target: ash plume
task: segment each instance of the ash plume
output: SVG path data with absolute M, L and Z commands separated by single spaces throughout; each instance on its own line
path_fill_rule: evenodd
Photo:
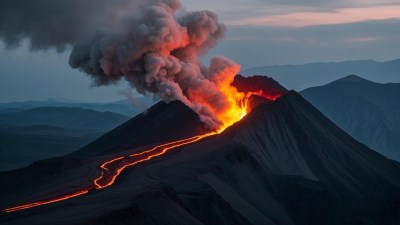
M 239 66 L 232 61 L 223 57 L 216 57 L 212 59 L 208 67 L 201 64 L 200 58 L 224 36 L 225 26 L 218 21 L 218 17 L 215 13 L 208 11 L 184 12 L 181 8 L 180 0 L 162 0 L 138 1 L 120 0 L 116 1 L 98 0 L 77 0 L 59 1 L 47 0 L 27 1 L 18 0 L 0 3 L 1 13 L 13 13 L 18 7 L 31 8 L 33 12 L 28 9 L 19 11 L 14 17 L 5 15 L 0 16 L 0 36 L 9 47 L 17 46 L 21 39 L 26 38 L 30 41 L 33 50 L 55 47 L 59 50 L 63 50 L 67 45 L 74 45 L 69 60 L 70 67 L 80 70 L 92 77 L 96 85 L 110 85 L 124 78 L 141 94 L 152 94 L 166 101 L 179 100 L 195 111 L 210 128 L 216 129 L 222 125 L 224 120 L 230 120 L 229 109 L 236 103 L 238 95 L 237 90 L 230 85 L 239 70 Z M 42 11 L 43 5 L 46 5 L 46 11 Z M 5 3 L 12 6 L 2 7 Z M 7 12 L 7 7 L 14 10 Z M 9 21 L 2 21 L 7 17 Z
M 178 0 L 160 0 L 140 7 L 139 13 L 127 18 L 119 25 L 124 28 L 117 31 L 98 33 L 91 41 L 81 41 L 75 45 L 71 54 L 69 63 L 72 68 L 77 68 L 93 77 L 98 86 L 111 84 L 121 79 L 126 79 L 139 93 L 146 94 L 151 93 L 167 101 L 180 100 L 200 115 L 200 119 L 211 127 L 216 128 L 220 126 L 221 122 L 217 115 L 225 111 L 230 104 L 220 89 L 222 85 L 229 85 L 240 68 L 234 62 L 222 57 L 212 58 L 210 67 L 201 66 L 199 57 L 203 55 L 223 37 L 225 30 L 225 26 L 218 22 L 217 14 L 209 11 L 190 12 L 182 13 L 178 18 L 176 14 L 181 6 Z
M 138 6 L 144 4 L 137 0 L 36 0 L 32 1 L 20 0 L 2 0 L 0 3 L 0 39 L 5 43 L 7 48 L 14 48 L 19 46 L 22 40 L 28 39 L 32 51 L 41 50 L 45 50 L 49 48 L 55 48 L 59 51 L 63 51 L 70 46 L 74 44 L 79 40 L 91 37 L 94 33 L 105 29 L 109 30 L 116 26 L 121 18 L 130 13 L 134 13 Z

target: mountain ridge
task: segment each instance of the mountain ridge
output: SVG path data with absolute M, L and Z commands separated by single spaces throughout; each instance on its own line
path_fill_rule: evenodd
M 387 159 L 358 142 L 339 128 L 299 95 L 292 91 L 274 101 L 261 104 L 239 122 L 220 134 L 172 151 L 160 157 L 130 169 L 123 173 L 114 186 L 85 196 L 34 210 L 7 215 L 5 224 L 19 224 L 29 221 L 30 224 L 45 224 L 57 221 L 61 224 L 127 224 L 135 222 L 146 224 L 223 224 L 229 222 L 233 224 L 292 224 L 301 225 L 332 224 L 336 225 L 365 224 L 399 224 L 396 212 L 399 210 L 400 170 L 399 164 Z M 75 162 L 71 158 L 57 159 L 52 165 L 54 171 L 60 171 L 52 175 L 60 178 L 59 185 L 68 185 L 70 179 L 76 179 L 77 174 L 87 174 L 94 162 L 105 157 L 90 158 Z M 12 173 L 0 173 L 0 181 L 7 181 L 5 186 L 0 187 L 0 197 L 8 196 L 7 203 L 14 198 L 33 195 L 13 188 L 18 181 L 15 177 L 22 177 L 29 169 L 18 170 L 18 176 Z M 30 189 L 38 191 L 44 184 L 50 187 L 40 192 L 35 195 L 44 196 L 54 192 L 55 188 L 46 184 L 53 184 L 52 178 L 45 174 L 52 172 L 41 169 L 43 178 L 39 184 L 32 179 Z M 49 162 L 43 161 L 30 168 L 46 168 Z M 185 106 L 181 102 L 160 106 L 164 108 Z M 72 171 L 60 168 L 68 167 L 69 163 L 75 165 Z M 81 214 L 82 210 L 96 212 L 91 214 Z M 180 120 L 179 115 L 175 115 L 174 120 Z M 109 139 L 110 143 L 119 141 L 114 139 Z
M 138 98 L 131 102 L 130 100 L 120 100 L 112 102 L 98 103 L 94 103 L 80 102 L 72 100 L 65 100 L 55 99 L 51 98 L 46 100 L 41 101 L 37 100 L 32 100 L 17 102 L 10 102 L 0 103 L 0 114 L 4 111 L 11 110 L 18 111 L 27 110 L 35 108 L 46 107 L 55 107 L 78 108 L 87 109 L 96 111 L 101 112 L 110 112 L 119 114 L 127 116 L 133 116 L 139 113 L 147 108 L 154 100 L 144 98 Z
M 400 82 L 398 71 L 400 71 L 400 59 L 383 62 L 379 62 L 371 60 L 361 60 L 337 62 L 319 63 L 314 63 L 299 65 L 266 66 L 251 68 L 242 71 L 242 74 L 247 75 L 258 74 L 270 76 L 288 89 L 293 89 L 299 91 L 311 87 L 320 86 L 346 76 L 352 74 L 354 74 L 375 82 L 387 82 L 396 83 Z
M 0 124 L 7 125 L 5 124 L 21 126 L 42 125 L 46 125 L 73 129 L 102 130 L 106 131 L 113 128 L 121 123 L 126 121 L 128 117 L 119 114 L 108 112 L 98 112 L 93 110 L 74 107 L 41 107 L 6 113 L 1 114 L 0 120 Z

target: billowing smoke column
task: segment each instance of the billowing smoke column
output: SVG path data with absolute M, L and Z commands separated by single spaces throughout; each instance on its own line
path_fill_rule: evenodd
M 141 94 L 153 94 L 166 101 L 179 100 L 199 114 L 201 120 L 211 128 L 221 130 L 242 118 L 246 113 L 243 103 L 245 96 L 230 85 L 239 70 L 239 66 L 230 60 L 223 57 L 216 57 L 211 60 L 209 67 L 201 65 L 200 58 L 224 36 L 225 28 L 218 20 L 217 15 L 210 11 L 182 12 L 179 0 L 56 0 L 37 0 L 33 1 L 17 0 L 0 1 L 0 37 L 8 47 L 15 47 L 24 39 L 28 39 L 33 51 L 56 47 L 60 52 L 69 46 L 74 46 L 69 61 L 70 66 L 89 74 L 94 80 L 96 85 L 106 85 L 125 79 Z
M 78 68 L 93 77 L 96 83 L 100 85 L 106 85 L 124 78 L 141 94 L 152 93 L 167 101 L 176 100 L 181 101 L 200 115 L 200 119 L 210 127 L 217 129 L 222 127 L 232 119 L 242 116 L 242 110 L 233 109 L 244 95 L 237 92 L 235 88 L 230 86 L 235 76 L 239 70 L 239 66 L 230 60 L 223 57 L 216 57 L 212 59 L 209 67 L 202 66 L 199 57 L 206 53 L 224 35 L 225 27 L 218 20 L 217 15 L 209 11 L 189 12 L 177 17 L 176 13 L 181 7 L 179 0 L 158 0 L 141 7 L 137 14 L 127 18 L 123 21 L 122 28 L 117 32 L 104 32 L 97 35 L 90 41 L 82 41 L 75 45 L 71 54 L 69 64 L 74 68 Z

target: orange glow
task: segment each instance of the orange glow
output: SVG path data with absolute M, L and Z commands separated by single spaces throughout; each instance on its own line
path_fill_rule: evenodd
M 230 85 L 232 81 L 229 79 L 225 79 L 217 82 L 222 93 L 229 104 L 225 106 L 224 110 L 219 112 L 214 111 L 218 118 L 222 122 L 220 127 L 214 131 L 201 135 L 157 145 L 151 148 L 138 153 L 117 157 L 103 163 L 99 166 L 101 175 L 93 180 L 93 186 L 83 189 L 73 193 L 52 198 L 48 200 L 44 200 L 18 206 L 4 209 L 1 211 L 8 213 L 31 208 L 52 203 L 58 202 L 86 194 L 92 189 L 102 189 L 113 185 L 118 177 L 124 169 L 152 159 L 162 155 L 169 151 L 201 140 L 205 138 L 219 134 L 229 127 L 243 118 L 251 110 L 248 105 L 249 99 L 251 95 L 257 95 L 274 101 L 278 96 L 270 96 L 261 91 L 244 93 L 238 92 L 236 88 Z
M 247 104 L 248 100 L 252 93 L 247 93 L 239 92 L 237 88 L 231 85 L 233 82 L 236 75 L 240 70 L 240 66 L 236 64 L 232 64 L 228 66 L 213 68 L 213 72 L 209 79 L 213 85 L 210 88 L 209 92 L 203 88 L 200 90 L 190 90 L 189 96 L 192 101 L 198 103 L 207 109 L 205 110 L 212 114 L 213 119 L 216 119 L 217 123 L 215 126 L 211 127 L 217 133 L 221 133 L 227 128 L 243 118 L 249 111 Z M 217 93 L 214 91 L 217 90 Z

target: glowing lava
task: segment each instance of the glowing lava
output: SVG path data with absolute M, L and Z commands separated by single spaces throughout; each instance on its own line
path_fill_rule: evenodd
M 31 208 L 43 205 L 45 205 L 53 203 L 58 202 L 69 199 L 86 194 L 88 193 L 91 188 L 92 187 L 84 189 L 78 191 L 61 196 L 56 197 L 51 199 L 43 200 L 31 203 L 13 207 L 7 208 L 2 210 L 3 212 L 8 213 Z
M 222 132 L 227 128 L 240 120 L 251 110 L 248 105 L 249 99 L 251 95 L 255 95 L 262 96 L 262 92 L 255 92 L 243 93 L 239 92 L 233 87 L 229 85 L 222 85 L 221 87 L 226 96 L 231 104 L 229 106 L 223 113 L 217 114 L 219 119 L 222 121 L 221 126 L 215 131 L 201 135 L 196 136 L 163 144 L 158 145 L 150 149 L 145 150 L 139 153 L 117 157 L 102 163 L 99 167 L 101 173 L 99 177 L 93 180 L 93 186 L 88 187 L 68 194 L 52 198 L 31 203 L 8 208 L 2 210 L 3 212 L 8 213 L 31 208 L 39 206 L 62 201 L 83 195 L 89 193 L 90 190 L 95 189 L 102 189 L 113 185 L 116 179 L 124 169 L 149 160 L 164 154 L 170 150 L 190 144 L 211 136 L 216 135 Z
M 207 137 L 217 134 L 218 133 L 213 132 L 202 135 L 197 136 L 168 143 L 156 146 L 148 150 L 143 151 L 143 152 L 122 157 L 119 157 L 101 164 L 100 168 L 102 169 L 100 176 L 94 180 L 94 185 L 96 189 L 102 189 L 112 185 L 123 170 L 128 167 L 132 166 L 151 159 L 164 154 L 169 150 L 192 143 L 196 142 Z

